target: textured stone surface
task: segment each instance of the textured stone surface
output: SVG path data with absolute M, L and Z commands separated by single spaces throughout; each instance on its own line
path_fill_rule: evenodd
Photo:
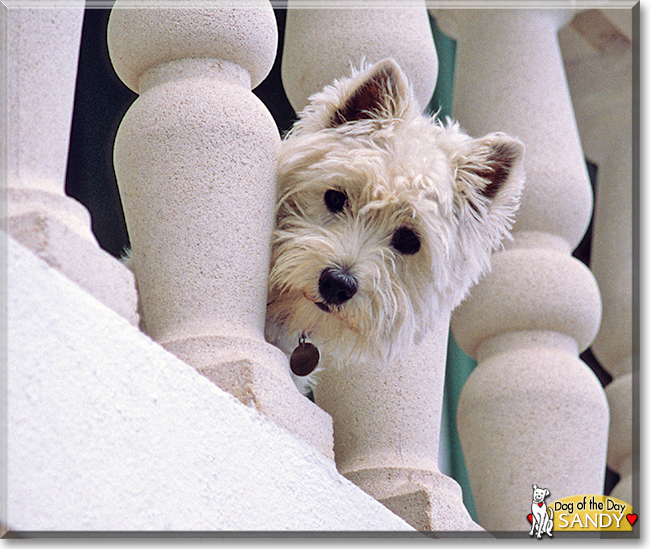
M 463 504 L 460 488 L 437 469 L 448 328 L 448 311 L 440 313 L 441 322 L 417 349 L 389 363 L 349 363 L 337 368 L 325 368 L 314 390 L 316 402 L 334 418 L 334 450 L 338 470 L 418 529 L 433 531 L 483 531 L 471 519 Z M 428 104 L 435 87 L 438 64 L 430 26 L 424 2 L 410 3 L 409 7 L 362 2 L 350 9 L 324 9 L 326 3 L 319 2 L 308 5 L 311 9 L 301 9 L 298 2 L 289 2 L 282 63 L 283 84 L 294 109 L 300 110 L 307 104 L 307 98 L 335 80 L 349 75 L 351 67 L 359 68 L 362 62 L 373 63 L 386 58 L 393 58 L 404 71 L 422 108 Z M 455 490 L 440 492 L 439 487 L 446 483 L 455 485 Z
M 206 63 L 203 77 L 172 80 L 151 88 L 136 100 L 122 120 L 116 139 L 114 158 L 115 168 L 134 254 L 134 262 L 147 333 L 162 343 L 183 336 L 207 335 L 213 332 L 230 332 L 239 336 L 262 337 L 265 316 L 266 287 L 275 196 L 274 167 L 279 135 L 271 116 L 260 101 L 236 83 L 209 78 L 215 71 Z
M 131 322 L 137 324 L 137 297 L 132 273 L 99 247 L 91 229 L 90 216 L 85 207 L 65 194 L 65 180 L 84 2 L 73 2 L 44 9 L 29 9 L 25 6 L 5 8 L 7 49 L 7 115 L 3 125 L 7 139 L 7 191 L 6 226 L 9 233 L 67 276 Z
M 122 119 L 115 141 L 114 164 L 133 252 L 133 265 L 138 283 L 144 330 L 154 339 L 242 401 L 315 444 L 325 455 L 332 457 L 332 419 L 299 393 L 290 378 L 287 358 L 264 340 L 268 272 L 276 196 L 275 170 L 280 136 L 271 114 L 251 90 L 269 72 L 276 54 L 277 28 L 271 6 L 266 0 L 243 4 L 208 2 L 196 8 L 155 9 L 156 2 L 149 3 L 149 9 L 125 9 L 119 1 L 110 15 L 108 36 L 110 55 L 117 72 L 127 85 L 141 93 Z
M 308 97 L 334 80 L 349 75 L 351 67 L 359 68 L 362 62 L 375 63 L 389 56 L 397 61 L 414 87 L 415 96 L 423 110 L 430 100 L 436 85 L 438 62 L 424 2 L 411 2 L 407 8 L 392 5 L 377 8 L 377 2 L 358 2 L 352 9 L 327 9 L 328 2 L 313 2 L 308 5 L 316 9 L 292 9 L 289 1 L 282 64 L 282 79 L 287 96 L 297 113 L 307 104 Z
M 67 8 L 45 9 L 6 8 L 7 72 L 7 121 L 12 129 L 7 135 L 7 165 L 8 187 L 35 188 L 48 192 L 61 194 L 65 179 L 70 131 L 84 1 L 68 2 Z
M 505 250 L 492 255 L 492 271 L 471 292 L 471 300 L 461 305 L 455 314 L 453 324 L 456 341 L 469 355 L 476 356 L 478 347 L 483 340 L 509 331 L 550 330 L 569 335 L 577 342 L 578 349 L 581 353 L 590 345 L 598 330 L 601 312 L 601 302 L 597 284 L 591 272 L 581 263 L 567 254 L 543 247 L 530 248 L 520 245 L 520 232 Z
M 7 413 L 7 525 L 17 531 L 211 531 L 370 530 L 413 532 L 408 525 L 336 472 L 333 462 L 214 385 L 13 240 L 9 238 Z
M 390 467 L 437 470 L 438 446 L 444 384 L 444 369 L 437 366 L 444 363 L 447 344 L 447 326 L 442 326 L 411 353 L 388 364 L 377 363 L 373 364 L 349 363 L 345 367 L 324 369 L 314 390 L 317 403 L 334 418 L 334 445 L 338 469 L 344 474 L 359 470 Z
M 611 421 L 609 434 L 608 463 L 613 469 L 622 473 L 631 473 L 631 458 L 633 425 L 632 402 L 632 388 L 633 378 L 631 372 L 613 380 L 605 389 L 610 407 Z M 631 492 L 625 501 L 631 503 Z
M 310 442 L 330 459 L 334 459 L 333 446 L 332 419 L 327 413 L 297 392 L 293 381 L 285 371 L 286 357 L 279 349 L 254 339 L 212 336 L 182 339 L 165 343 L 165 348 L 184 361 L 193 365 L 197 371 L 234 396 L 241 402 L 255 409 L 296 435 Z
M 579 243 L 589 223 L 592 205 L 592 194 L 556 35 L 557 29 L 570 21 L 572 11 L 547 9 L 485 10 L 445 10 L 445 17 L 439 19 L 443 31 L 447 31 L 447 20 L 453 16 L 458 39 L 455 74 L 454 115 L 471 135 L 483 135 L 492 131 L 503 131 L 519 138 L 526 146 L 526 185 L 514 231 L 538 231 L 559 236 L 566 240 L 571 250 Z
M 586 156 L 598 167 L 590 265 L 602 294 L 603 311 L 600 329 L 591 348 L 599 362 L 614 378 L 606 390 L 611 412 L 608 457 L 608 465 L 622 477 L 611 495 L 633 504 L 632 477 L 638 478 L 639 455 L 633 444 L 633 419 L 634 372 L 639 363 L 633 345 L 635 299 L 633 293 L 633 204 L 636 199 L 633 180 L 633 61 L 631 36 L 632 10 L 590 10 L 583 12 L 559 34 L 578 126 Z
M 140 78 L 150 68 L 176 60 L 196 58 L 217 59 L 243 67 L 249 73 L 250 87 L 254 88 L 266 77 L 274 61 L 277 49 L 277 26 L 269 0 L 206 0 L 192 3 L 186 2 L 171 8 L 169 3 L 162 6 L 155 2 L 142 3 L 143 9 L 132 9 L 133 2 L 119 0 L 115 3 L 108 29 L 108 40 L 111 60 L 119 77 L 135 92 L 141 93 Z
M 464 386 L 458 406 L 458 426 L 480 524 L 489 531 L 514 531 L 530 529 L 525 510 L 530 508 L 532 483 L 550 489 L 551 501 L 576 494 L 597 494 L 602 492 L 609 416 L 606 398 L 598 380 L 591 370 L 578 359 L 575 341 L 556 332 L 533 332 L 507 333 L 487 341 L 479 352 L 479 364 Z
M 441 422 L 448 329 L 447 323 L 441 322 L 437 329 L 410 353 L 389 364 L 348 364 L 344 367 L 323 371 L 314 391 L 317 403 L 332 416 L 334 424 L 334 449 L 338 470 L 365 491 L 382 502 L 417 529 L 438 532 L 484 532 L 470 517 L 462 502 L 462 492 L 456 482 L 440 473 L 437 462 Z
M 473 521 L 468 512 L 458 503 L 462 501 L 462 492 L 458 483 L 449 477 L 431 469 L 412 469 L 400 467 L 388 467 L 354 471 L 344 475 L 349 479 L 384 504 L 418 530 L 432 532 L 434 537 L 491 537 L 490 534 Z
M 454 106 L 454 116 L 472 133 L 501 130 L 521 138 L 526 147 L 526 183 L 513 231 L 513 241 L 493 256 L 493 272 L 471 291 L 471 296 L 454 313 L 451 327 L 462 348 L 479 362 L 463 389 L 458 408 L 458 427 L 480 524 L 489 531 L 523 531 L 531 528 L 522 509 L 530 508 L 532 484 L 549 488 L 552 500 L 571 495 L 603 492 L 609 411 L 604 391 L 594 374 L 577 356 L 592 343 L 600 324 L 601 300 L 594 276 L 570 254 L 586 230 L 591 215 L 592 195 L 557 39 L 557 30 L 572 18 L 571 10 L 528 9 L 524 10 L 460 10 L 439 12 L 443 31 L 452 21 L 458 42 Z

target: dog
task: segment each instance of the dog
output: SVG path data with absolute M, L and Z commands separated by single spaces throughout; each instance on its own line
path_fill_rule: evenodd
M 489 269 L 491 254 L 509 234 L 522 193 L 524 144 L 503 133 L 492 133 L 476 140 L 468 135 L 453 120 L 442 122 L 423 113 L 403 72 L 395 61 L 387 59 L 356 71 L 314 95 L 280 145 L 277 173 L 278 195 L 269 280 L 266 339 L 290 355 L 293 379 L 305 394 L 316 384 L 323 367 L 343 367 L 347 361 L 389 361 L 421 341 L 426 333 L 465 298 L 470 287 Z
M 539 488 L 534 483 L 533 488 L 533 494 L 531 507 L 532 521 L 532 526 L 529 535 L 533 537 L 535 529 L 537 529 L 537 538 L 541 539 L 542 534 L 546 533 L 549 537 L 553 537 L 552 533 L 553 525 L 553 512 L 551 508 L 548 508 L 544 500 L 551 492 L 547 489 Z

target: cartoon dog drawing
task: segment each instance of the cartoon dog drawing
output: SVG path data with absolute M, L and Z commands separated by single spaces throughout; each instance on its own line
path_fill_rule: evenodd
M 544 499 L 551 494 L 548 489 L 540 488 L 534 483 L 531 508 L 532 518 L 532 526 L 529 535 L 533 536 L 537 527 L 537 538 L 541 539 L 542 534 L 545 533 L 552 538 L 553 520 L 553 510 L 549 507 L 548 509 Z

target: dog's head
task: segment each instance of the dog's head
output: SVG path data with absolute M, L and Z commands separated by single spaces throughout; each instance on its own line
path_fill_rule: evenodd
M 285 349 L 293 348 L 303 333 L 327 354 L 344 359 L 359 353 L 387 357 L 408 347 L 463 299 L 468 289 L 489 266 L 489 256 L 507 233 L 518 205 L 523 179 L 521 164 L 524 145 L 503 133 L 472 140 L 453 123 L 443 124 L 423 115 L 398 64 L 387 59 L 314 95 L 281 146 L 278 171 L 279 193 L 270 278 L 267 338 Z
M 540 488 L 539 489 L 537 485 L 533 485 L 533 490 L 532 503 L 538 504 L 543 502 L 545 498 L 549 496 L 550 492 L 548 489 Z

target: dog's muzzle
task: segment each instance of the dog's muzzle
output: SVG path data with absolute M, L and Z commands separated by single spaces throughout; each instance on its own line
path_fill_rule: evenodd
M 323 300 L 325 305 L 341 305 L 350 300 L 355 294 L 358 288 L 358 284 L 355 278 L 350 274 L 348 270 L 336 267 L 328 267 L 321 272 L 318 285 L 319 293 Z

